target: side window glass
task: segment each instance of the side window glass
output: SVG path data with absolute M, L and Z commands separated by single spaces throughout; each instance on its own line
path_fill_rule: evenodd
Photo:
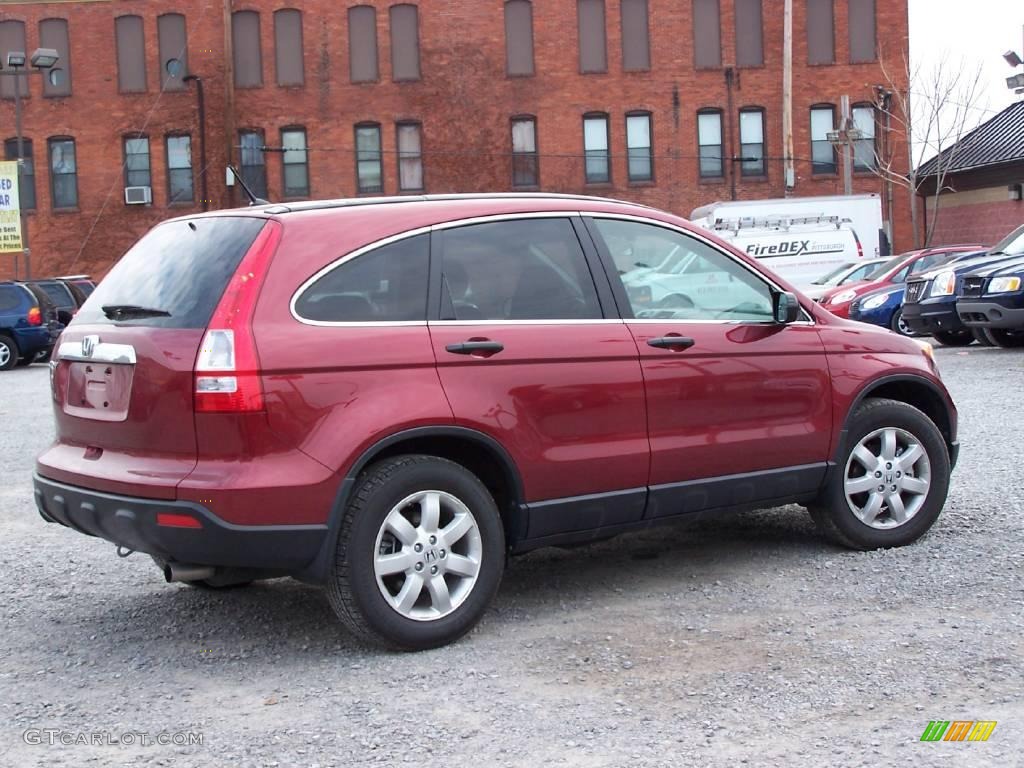
M 0 313 L 18 309 L 21 304 L 17 286 L 0 286 Z
M 896 283 L 902 283 L 906 281 L 910 266 L 908 265 L 894 275 L 891 282 Z
M 566 218 L 541 218 L 477 224 L 440 231 L 443 286 L 441 319 L 470 320 L 552 320 L 601 318 L 601 314 L 593 279 L 571 222 Z
M 612 258 L 636 318 L 688 320 L 716 320 L 726 322 L 770 322 L 772 318 L 772 294 L 768 284 L 728 255 L 696 239 L 671 229 L 641 223 L 609 219 L 595 219 L 594 223 Z
M 429 245 L 429 235 L 422 234 L 394 242 L 369 251 L 339 265 L 308 287 L 295 302 L 295 311 L 302 319 L 325 322 L 383 322 L 426 321 Z

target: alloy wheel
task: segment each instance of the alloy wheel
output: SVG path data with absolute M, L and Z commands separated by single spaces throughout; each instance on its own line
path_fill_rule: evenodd
M 918 513 L 926 500 L 931 484 L 931 463 L 925 447 L 914 435 L 903 429 L 889 427 L 873 431 L 861 439 L 852 451 L 845 468 L 844 489 L 848 505 L 859 520 L 870 527 L 882 530 L 895 528 L 906 523 Z
M 9 345 L 2 341 L 0 341 L 0 370 L 9 363 L 12 355 L 12 351 Z
M 483 548 L 478 522 L 469 508 L 452 494 L 435 489 L 415 493 L 403 499 L 389 511 L 377 535 L 374 562 L 375 576 L 381 593 L 392 609 L 409 620 L 428 621 L 439 619 L 455 611 L 467 598 L 476 584 L 480 571 Z

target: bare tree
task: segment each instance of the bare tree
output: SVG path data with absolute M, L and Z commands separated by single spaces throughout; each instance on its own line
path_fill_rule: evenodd
M 876 87 L 878 115 L 887 127 L 885 146 L 875 145 L 874 173 L 890 183 L 903 187 L 909 193 L 915 249 L 922 246 L 918 204 L 919 192 L 925 183 L 934 180 L 936 204 L 925 234 L 924 246 L 931 242 L 938 218 L 938 196 L 951 189 L 944 183 L 960 149 L 959 142 L 975 125 L 983 94 L 981 65 L 970 68 L 966 62 L 943 57 L 934 67 L 925 70 L 920 64 L 912 66 L 905 52 L 900 67 L 895 70 L 890 62 L 879 60 L 886 83 Z M 934 172 L 925 176 L 918 175 L 920 167 L 934 155 L 937 159 Z M 887 145 L 894 135 L 906 142 L 906 156 Z M 909 168 L 903 167 L 903 157 L 909 158 Z

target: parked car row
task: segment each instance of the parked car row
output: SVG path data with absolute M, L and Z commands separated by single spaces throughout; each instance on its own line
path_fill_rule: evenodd
M 825 290 L 811 292 L 812 297 L 836 315 L 888 328 L 906 336 L 932 336 L 943 345 L 966 346 L 976 341 L 987 346 L 1024 347 L 1024 230 L 1023 225 L 995 246 L 987 250 L 977 245 L 959 245 L 915 251 L 898 256 L 877 266 L 865 276 L 866 263 L 851 263 L 848 271 L 838 270 L 815 281 Z
M 86 274 L 31 281 L 0 281 L 0 371 L 49 360 L 56 339 L 95 288 L 95 284 Z

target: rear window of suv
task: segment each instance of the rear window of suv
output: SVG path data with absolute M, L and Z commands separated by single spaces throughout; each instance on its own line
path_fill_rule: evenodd
M 61 308 L 75 308 L 77 304 L 68 288 L 64 284 L 53 282 L 41 282 L 36 284 L 53 302 L 57 306 Z
M 21 307 L 23 295 L 18 287 L 13 285 L 0 285 L 0 313 L 5 313 L 17 310 Z
M 265 223 L 263 218 L 222 216 L 168 222 L 155 227 L 133 246 L 120 260 L 94 291 L 76 317 L 78 323 L 114 324 L 102 311 L 103 306 L 128 305 L 169 313 L 169 316 L 143 317 L 119 320 L 118 324 L 172 328 L 205 328 L 230 278 Z

